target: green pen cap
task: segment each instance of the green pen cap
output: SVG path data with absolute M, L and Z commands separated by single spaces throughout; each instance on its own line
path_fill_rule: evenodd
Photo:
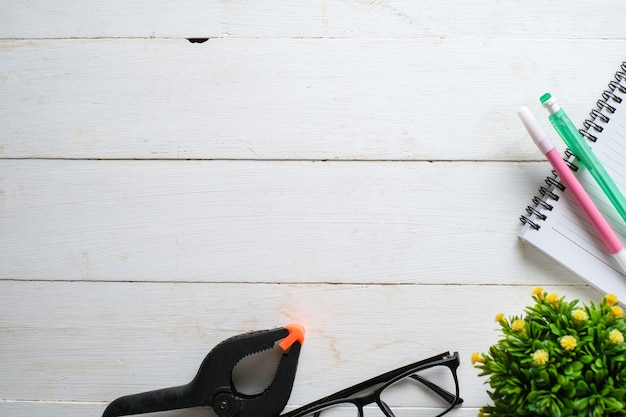
M 545 107 L 549 114 L 549 119 L 554 128 L 570 150 L 577 156 L 581 163 L 585 165 L 593 158 L 588 155 L 590 151 L 588 145 L 584 142 L 578 130 L 550 93 L 546 93 L 539 98 L 544 108 Z

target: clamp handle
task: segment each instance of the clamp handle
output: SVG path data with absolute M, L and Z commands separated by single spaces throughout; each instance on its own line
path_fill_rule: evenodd
M 107 406 L 102 417 L 115 417 L 179 409 L 194 407 L 199 405 L 193 397 L 193 391 L 189 384 L 182 386 L 160 389 L 137 394 L 127 395 L 116 399 Z
M 304 329 L 298 325 L 292 324 L 284 327 L 247 333 L 232 337 L 222 342 L 212 349 L 202 362 L 197 374 L 191 382 L 185 385 L 161 389 L 120 397 L 109 404 L 102 417 L 115 417 L 203 406 L 210 406 L 219 417 L 277 417 L 286 404 L 292 389 L 301 348 L 304 338 Z M 238 393 L 232 383 L 232 371 L 237 362 L 248 355 L 269 349 L 281 338 L 279 345 L 284 352 L 281 358 L 272 383 L 263 393 L 255 395 L 246 395 Z

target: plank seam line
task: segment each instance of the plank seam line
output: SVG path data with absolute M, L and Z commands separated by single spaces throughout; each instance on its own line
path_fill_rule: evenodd
M 383 163 L 387 162 L 446 163 L 484 163 L 488 162 L 499 163 L 510 163 L 547 162 L 543 159 L 438 159 L 368 159 L 356 158 L 352 159 L 336 158 L 329 159 L 317 158 L 283 158 L 279 159 L 273 158 L 75 158 L 39 157 L 35 158 L 23 157 L 3 157 L 0 161 L 123 161 L 138 162 L 147 161 L 156 162 L 161 161 L 166 162 L 203 161 L 212 162 L 210 161 L 243 162 L 326 162 L 330 163 L 337 162 L 362 162 Z
M 452 287 L 460 287 L 475 286 L 488 287 L 501 286 L 501 283 L 435 283 L 413 282 L 382 282 L 378 281 L 364 282 L 313 281 L 288 282 L 284 281 L 204 281 L 182 280 L 178 281 L 138 280 L 92 280 L 52 279 L 48 280 L 7 278 L 9 279 L 0 279 L 0 283 L 5 282 L 30 283 L 70 283 L 89 284 L 93 283 L 106 284 L 118 284 L 122 283 L 133 284 L 195 284 L 218 285 L 301 285 L 355 286 L 407 286 Z M 533 287 L 538 286 L 541 284 L 525 283 L 512 283 L 506 285 L 510 287 Z M 588 287 L 589 285 L 582 283 L 569 283 L 565 284 L 559 284 L 560 287 Z
M 224 40 L 326 40 L 370 40 L 374 41 L 379 40 L 433 40 L 437 41 L 446 40 L 476 41 L 495 40 L 518 41 L 602 41 L 625 41 L 626 37 L 549 37 L 551 38 L 541 37 L 501 36 L 467 37 L 469 36 L 451 36 L 443 34 L 435 35 L 422 36 L 418 35 L 410 36 L 382 36 L 378 37 L 368 36 L 359 37 L 349 36 L 239 36 L 235 35 L 219 36 L 202 36 L 198 35 L 180 36 L 86 36 L 74 37 L 70 36 L 42 37 L 0 37 L 0 41 L 35 41 L 82 40 L 170 40 L 207 39 L 207 41 Z

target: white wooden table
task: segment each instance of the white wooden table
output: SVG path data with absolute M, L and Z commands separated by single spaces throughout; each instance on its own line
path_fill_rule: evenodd
M 225 338 L 243 332 L 298 322 L 308 330 L 289 409 L 385 371 L 447 350 L 460 352 L 463 405 L 454 416 L 473 416 L 488 400 L 485 385 L 469 361 L 472 351 L 483 351 L 498 338 L 494 315 L 521 313 L 535 285 L 574 298 L 598 300 L 602 295 L 516 239 L 520 215 L 550 169 L 517 120 L 515 110 L 525 104 L 541 115 L 537 97 L 550 90 L 580 124 L 624 58 L 624 11 L 622 1 L 459 1 L 369 0 L 251 1 L 99 1 L 5 0 L 0 5 L 0 416 L 100 416 L 108 402 L 121 395 L 189 382 L 206 352 Z M 179 417 L 213 415 L 206 408 L 164 414 Z M 192 43 L 186 38 L 209 38 L 205 43 Z

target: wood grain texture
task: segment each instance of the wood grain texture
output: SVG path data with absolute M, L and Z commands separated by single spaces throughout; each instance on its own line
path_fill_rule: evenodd
M 447 350 L 458 351 L 461 357 L 460 380 L 466 408 L 478 407 L 486 401 L 486 394 L 469 359 L 473 351 L 484 350 L 497 339 L 494 318 L 497 313 L 518 314 L 531 299 L 532 287 L 456 285 L 343 285 L 297 284 L 220 284 L 41 282 L 4 282 L 0 300 L 1 322 L 12 324 L 0 345 L 0 390 L 6 400 L 36 400 L 92 402 L 101 403 L 123 394 L 186 383 L 194 376 L 201 361 L 211 348 L 228 337 L 248 330 L 271 328 L 297 321 L 308 329 L 290 405 L 302 404 L 374 375 Z M 600 295 L 585 286 L 553 287 L 549 290 L 568 296 L 599 300 Z
M 472 351 L 483 351 L 497 339 L 495 313 L 520 314 L 536 284 L 573 299 L 598 300 L 602 295 L 516 239 L 520 216 L 550 169 L 515 118 L 517 107 L 527 104 L 540 116 L 538 97 L 549 89 L 579 126 L 624 58 L 622 2 L 484 0 L 479 2 L 390 0 L 232 1 L 217 0 L 73 2 L 57 0 L 5 0 L 0 7 L 0 417 L 100 416 L 108 402 L 121 395 L 185 383 L 193 376 L 206 353 L 219 342 L 238 333 L 297 322 L 307 327 L 307 336 L 289 409 L 403 364 L 449 349 L 461 353 L 461 393 L 466 403 L 449 416 L 471 417 L 487 402 L 486 387 L 469 361 Z M 215 416 L 205 408 L 157 414 L 166 417 Z M 262 366 L 252 384 L 259 386 L 272 371 Z M 414 409 L 410 416 L 419 417 L 432 410 Z M 185 38 L 211 38 L 203 43 L 191 43 Z
M 582 122 L 614 73 L 626 41 L 558 40 L 547 41 L 447 39 L 221 39 L 193 45 L 185 40 L 106 40 L 70 40 L 0 41 L 0 95 L 13 99 L 0 102 L 0 110 L 7 116 L 0 125 L 0 156 L 9 158 L 274 159 L 413 160 L 542 160 L 514 113 L 523 104 L 540 113 L 539 96 L 549 89 L 575 119 Z
M 533 1 L 532 5 L 512 0 L 487 0 L 468 4 L 461 1 L 363 0 L 316 0 L 295 2 L 271 0 L 261 2 L 247 1 L 189 0 L 174 2 L 141 0 L 132 2 L 113 0 L 104 5 L 96 0 L 73 2 L 54 0 L 7 0 L 0 5 L 0 37 L 8 38 L 127 37 L 282 37 L 390 37 L 528 38 L 541 39 L 548 38 L 597 39 L 623 38 L 623 26 L 619 19 L 610 18 L 622 10 L 623 3 L 618 0 L 606 0 L 592 4 L 584 0 Z
M 517 219 L 547 173 L 547 164 L 475 163 L 208 161 L 0 161 L 2 208 L 0 215 L 0 259 L 2 279 L 75 280 L 254 282 L 447 283 L 499 283 L 508 267 L 525 272 L 506 277 L 508 283 L 573 282 L 563 270 L 547 261 L 529 262 L 514 236 L 521 224 Z

